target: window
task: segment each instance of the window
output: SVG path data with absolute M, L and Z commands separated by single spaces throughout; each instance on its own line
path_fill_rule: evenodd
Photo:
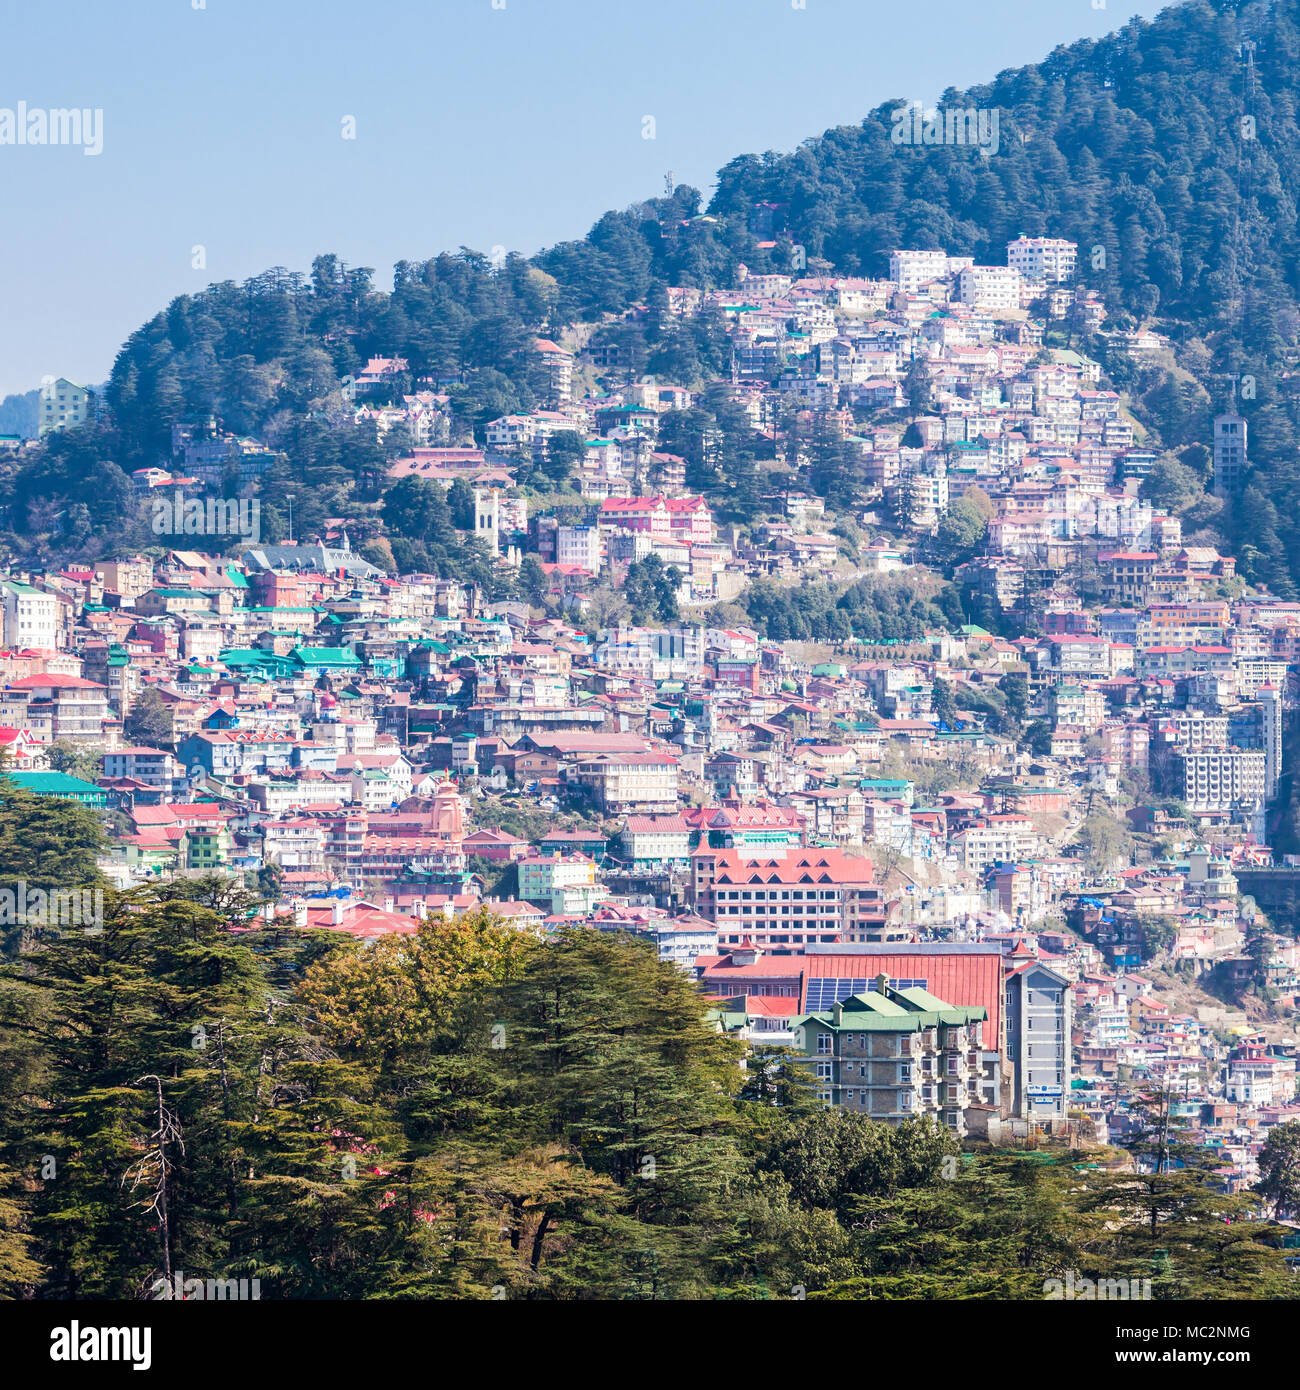
M 822 1033 L 817 1034 L 817 1049 L 819 1054 L 826 1055 L 831 1053 L 832 1049 L 832 1036 L 828 1033 Z
M 824 1081 L 829 1081 L 833 1079 L 833 1062 L 827 1061 L 817 1063 L 817 1071 L 818 1079 Z

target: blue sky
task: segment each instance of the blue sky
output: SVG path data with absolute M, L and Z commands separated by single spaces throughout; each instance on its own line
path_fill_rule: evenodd
M 46 372 L 90 383 L 105 379 L 122 339 L 174 296 L 280 264 L 305 270 L 322 250 L 376 269 L 376 284 L 388 287 L 393 263 L 467 245 L 488 253 L 496 245 L 525 252 L 584 233 L 603 211 L 661 192 L 666 171 L 710 193 L 715 170 L 736 154 L 791 147 L 894 96 L 928 99 L 1046 55 L 1055 45 L 1100 34 L 1167 7 L 1160 0 L 952 0 L 730 0 L 382 0 L 42 0 L 0 0 L 0 108 L 102 108 L 103 150 L 0 145 L 0 394 L 31 388 Z M 655 139 L 643 139 L 643 117 L 654 116 Z M 205 269 L 191 267 L 195 246 L 204 247 Z M 355 118 L 356 139 L 341 137 L 348 116 Z

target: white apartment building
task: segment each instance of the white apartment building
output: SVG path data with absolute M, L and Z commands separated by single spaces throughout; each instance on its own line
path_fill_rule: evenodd
M 958 297 L 961 303 L 995 311 L 1020 309 L 1021 274 L 1010 267 L 985 267 L 972 265 L 961 271 L 958 280 Z
M 1191 811 L 1227 811 L 1235 803 L 1262 804 L 1267 798 L 1267 759 L 1264 749 L 1230 749 L 1176 753 L 1182 768 L 1182 799 Z
M 942 251 L 898 250 L 891 253 L 889 278 L 906 294 L 915 294 L 923 283 L 937 279 L 946 279 L 972 265 L 973 257 L 952 257 Z
M 576 566 L 594 575 L 600 572 L 602 547 L 599 528 L 595 526 L 560 526 L 556 532 L 556 563 L 563 566 Z
M 250 782 L 247 787 L 249 798 L 258 808 L 274 816 L 282 816 L 287 812 L 311 808 L 339 808 L 349 801 L 351 793 L 350 781 L 328 778 L 318 779 L 303 777 Z
M 1078 245 L 1068 240 L 1052 238 L 1029 238 L 1023 236 L 1008 244 L 1007 251 L 1008 267 L 1017 271 L 1026 279 L 1045 282 L 1049 284 L 1062 284 L 1073 278 L 1077 269 Z
M 672 756 L 650 753 L 618 753 L 596 756 L 577 765 L 577 780 L 590 791 L 597 805 L 606 812 L 673 812 L 678 807 L 678 762 Z
M 606 631 L 604 639 L 596 649 L 595 662 L 599 668 L 640 678 L 663 680 L 696 678 L 703 669 L 705 654 L 705 629 L 698 626 L 659 630 L 620 626 Z
M 1127 998 L 1115 994 L 1097 1005 L 1092 1018 L 1091 1041 L 1095 1046 L 1106 1047 L 1122 1045 L 1128 1040 L 1130 1029 L 1129 1008 Z
M 1259 698 L 1265 758 L 1265 798 L 1270 801 L 1276 797 L 1280 778 L 1283 756 L 1283 733 L 1284 715 L 1280 688 L 1267 684 L 1259 692 Z
M 64 378 L 43 383 L 40 389 L 38 407 L 38 434 L 42 437 L 48 433 L 82 425 L 89 418 L 90 391 Z
M 266 861 L 275 860 L 285 871 L 322 869 L 325 862 L 325 832 L 318 822 L 308 819 L 267 821 L 263 827 L 263 856 Z
M 5 580 L 2 585 L 3 595 L 3 638 L 5 646 L 12 649 L 37 649 L 53 651 L 58 649 L 59 621 L 59 602 L 57 598 L 33 587 L 13 580 Z
M 1198 752 L 1210 748 L 1222 748 L 1228 743 L 1228 721 L 1226 716 L 1207 714 L 1199 710 L 1189 710 L 1161 717 L 1161 725 L 1172 725 L 1176 733 L 1178 747 L 1187 752 Z
M 538 440 L 547 438 L 554 430 L 571 427 L 570 422 L 554 412 L 536 412 L 528 415 L 514 415 L 504 416 L 488 423 L 484 434 L 488 445 L 504 448 L 517 448 L 531 445 Z
M 368 811 L 383 811 L 397 805 L 410 794 L 409 777 L 404 788 L 390 769 L 368 768 L 353 770 L 350 777 L 350 794 L 352 803 L 360 805 Z
M 105 779 L 133 779 L 170 795 L 178 794 L 185 781 L 185 770 L 172 754 L 164 750 L 147 747 L 128 747 L 105 752 L 103 768 Z
M 993 816 L 987 823 L 971 827 L 951 837 L 962 858 L 962 866 L 968 873 L 979 873 L 996 863 L 1014 863 L 1021 859 L 1033 857 L 1041 850 L 1040 841 L 1029 818 L 1013 816 Z
M 1224 1099 L 1231 1103 L 1259 1106 L 1272 1104 L 1275 1098 L 1274 1062 L 1272 1058 L 1246 1059 L 1229 1061 L 1224 1082 Z
M 356 755 L 376 752 L 377 725 L 371 719 L 337 720 L 331 719 L 314 722 L 311 727 L 311 737 L 314 742 L 334 748 L 339 755 Z

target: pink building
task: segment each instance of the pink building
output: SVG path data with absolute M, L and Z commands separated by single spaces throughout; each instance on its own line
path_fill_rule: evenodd
M 666 506 L 669 514 L 672 537 L 687 544 L 702 543 L 707 544 L 713 540 L 713 524 L 710 509 L 701 496 L 667 499 Z
M 607 498 L 601 504 L 598 523 L 603 527 L 614 527 L 624 530 L 647 533 L 653 540 L 670 540 L 673 535 L 671 515 L 666 498 L 658 497 Z

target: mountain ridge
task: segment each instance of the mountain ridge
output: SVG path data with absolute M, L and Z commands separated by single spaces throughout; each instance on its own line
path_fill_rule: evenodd
M 391 294 L 375 290 L 371 271 L 320 255 L 309 277 L 281 269 L 177 299 L 127 339 L 105 392 L 110 412 L 90 461 L 123 470 L 154 463 L 169 446 L 172 425 L 215 415 L 236 432 L 271 431 L 293 461 L 292 476 L 269 479 L 270 499 L 307 477 L 323 515 L 378 458 L 375 444 L 346 434 L 328 441 L 312 423 L 368 354 L 402 356 L 416 375 L 443 383 L 467 429 L 534 406 L 545 388 L 532 340 L 584 320 L 619 343 L 631 372 L 649 371 L 693 385 L 726 374 L 726 334 L 715 316 L 680 325 L 666 312 L 668 286 L 731 286 L 742 261 L 754 274 L 792 268 L 881 275 L 890 248 L 933 247 L 992 261 L 1019 233 L 1067 236 L 1081 243 L 1081 280 L 1135 321 L 1151 322 L 1178 344 L 1192 379 L 1135 367 L 1080 338 L 1132 400 L 1135 412 L 1168 450 L 1198 451 L 1204 473 L 1210 416 L 1235 400 L 1239 378 L 1251 381 L 1236 403 L 1251 422 L 1251 471 L 1245 492 L 1215 524 L 1243 561 L 1242 573 L 1288 597 L 1300 594 L 1300 534 L 1278 520 L 1300 494 L 1300 407 L 1287 374 L 1300 357 L 1300 227 L 1294 191 L 1300 184 L 1300 0 L 1190 0 L 1149 21 L 1134 19 L 1106 38 L 1077 42 L 965 92 L 945 91 L 941 105 L 995 106 L 1002 126 L 999 153 L 986 157 L 971 147 L 895 145 L 888 136 L 898 100 L 879 104 L 858 126 L 837 127 L 785 154 L 741 155 L 722 167 L 709 205 L 689 186 L 599 218 L 585 238 L 494 263 L 474 251 L 397 263 Z M 108 530 L 102 499 L 121 492 L 121 481 L 100 471 L 88 489 L 63 440 L 16 480 L 16 532 L 33 503 L 52 494 L 88 507 L 91 533 Z M 744 467 L 753 442 L 741 439 L 711 472 L 700 455 L 702 430 L 683 443 L 697 487 Z

